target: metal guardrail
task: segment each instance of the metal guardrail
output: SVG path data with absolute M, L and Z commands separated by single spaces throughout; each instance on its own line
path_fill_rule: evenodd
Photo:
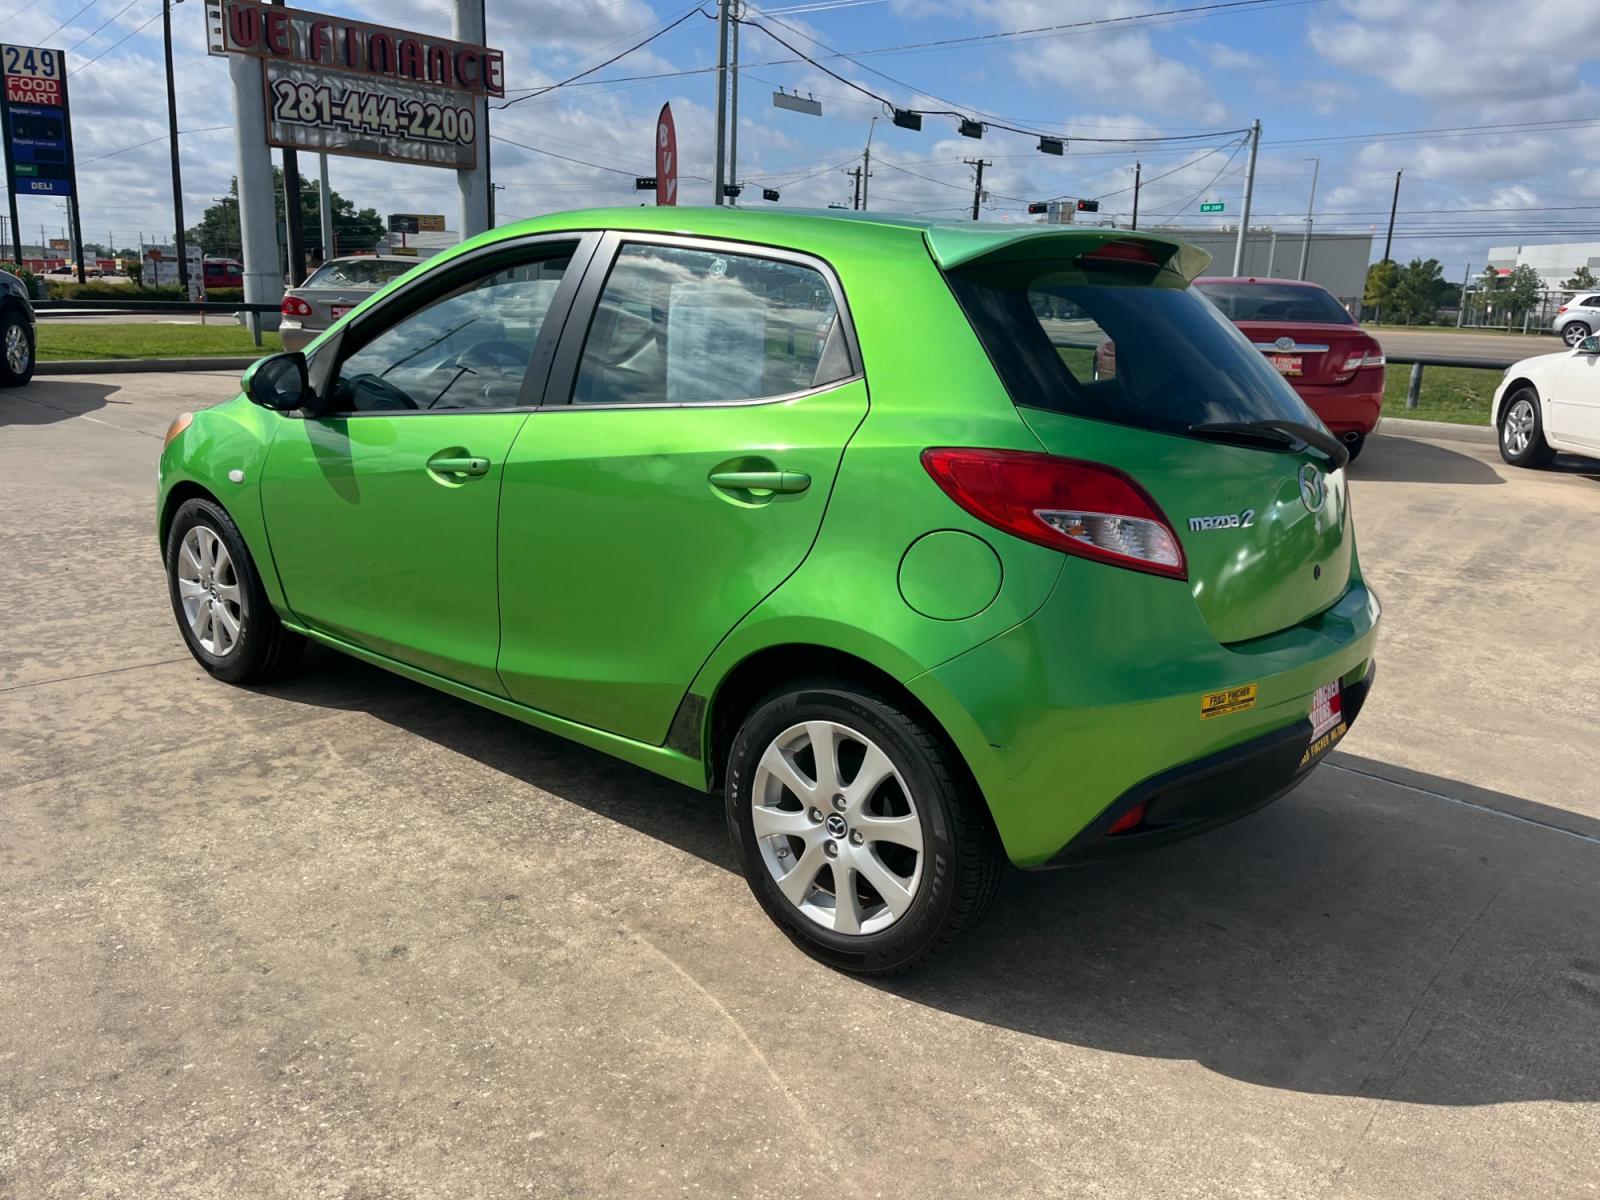
M 1420 394 L 1424 369 L 1429 366 L 1448 367 L 1503 371 L 1521 359 L 1490 355 L 1476 357 L 1442 356 L 1386 355 L 1387 363 L 1395 365 L 1409 365 L 1411 369 L 1408 382 L 1405 406 L 1409 411 L 1419 407 Z
M 233 314 L 238 312 L 272 314 L 281 312 L 278 304 L 255 304 L 228 301 L 150 300 L 127 301 L 107 298 L 32 301 L 31 305 L 35 312 L 92 312 L 133 315 L 175 313 L 183 314 L 210 313 Z

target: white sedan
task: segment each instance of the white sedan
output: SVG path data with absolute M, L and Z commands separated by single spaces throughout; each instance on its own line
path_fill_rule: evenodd
M 1540 467 L 1549 462 L 1557 450 L 1600 458 L 1600 335 L 1584 337 L 1571 351 L 1528 358 L 1510 367 L 1496 390 L 1491 408 L 1491 424 L 1497 429 L 1500 452 L 1506 462 L 1521 467 Z

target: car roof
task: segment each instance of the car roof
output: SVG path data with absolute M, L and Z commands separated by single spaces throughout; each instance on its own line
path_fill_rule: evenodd
M 856 244 L 879 236 L 887 243 L 910 236 L 922 239 L 939 265 L 947 269 L 996 254 L 1008 258 L 1031 257 L 1047 243 L 1068 244 L 1075 255 L 1111 241 L 1138 241 L 1170 249 L 1177 269 L 1191 278 L 1210 261 L 1204 252 L 1168 236 L 1108 227 L 1023 223 L 940 221 L 896 213 L 797 209 L 769 210 L 708 206 L 637 206 L 578 210 L 552 214 L 498 228 L 469 242 L 476 245 L 506 237 L 562 230 L 607 229 L 656 232 L 770 242 L 802 249 L 847 233 Z

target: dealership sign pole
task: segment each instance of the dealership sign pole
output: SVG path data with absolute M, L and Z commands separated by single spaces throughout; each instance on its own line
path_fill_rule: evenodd
M 77 243 L 76 261 L 80 283 L 85 281 L 70 116 L 65 53 L 51 49 L 0 44 L 0 139 L 5 145 L 6 185 L 17 264 L 22 263 L 21 236 L 15 197 L 19 194 L 65 197 L 69 202 L 71 223 Z
M 462 174 L 464 236 L 486 227 L 488 182 L 479 173 L 485 98 L 504 95 L 504 55 L 483 45 L 403 31 L 337 16 L 264 4 L 257 0 L 205 0 L 210 52 L 228 57 L 234 83 L 247 301 L 272 303 L 281 297 L 281 279 L 277 277 L 276 225 L 267 145 L 454 169 Z M 456 0 L 478 12 L 476 0 Z

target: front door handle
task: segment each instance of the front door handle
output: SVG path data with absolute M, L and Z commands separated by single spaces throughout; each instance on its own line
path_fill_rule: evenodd
M 471 476 L 482 476 L 488 473 L 490 465 L 489 460 L 484 457 L 464 455 L 436 455 L 428 460 L 427 466 L 430 471 L 439 474 L 451 474 Z
M 714 486 L 728 490 L 763 491 L 779 494 L 796 494 L 804 492 L 810 487 L 811 477 L 806 473 L 775 470 L 761 471 L 728 471 L 716 472 L 709 476 L 709 480 Z

